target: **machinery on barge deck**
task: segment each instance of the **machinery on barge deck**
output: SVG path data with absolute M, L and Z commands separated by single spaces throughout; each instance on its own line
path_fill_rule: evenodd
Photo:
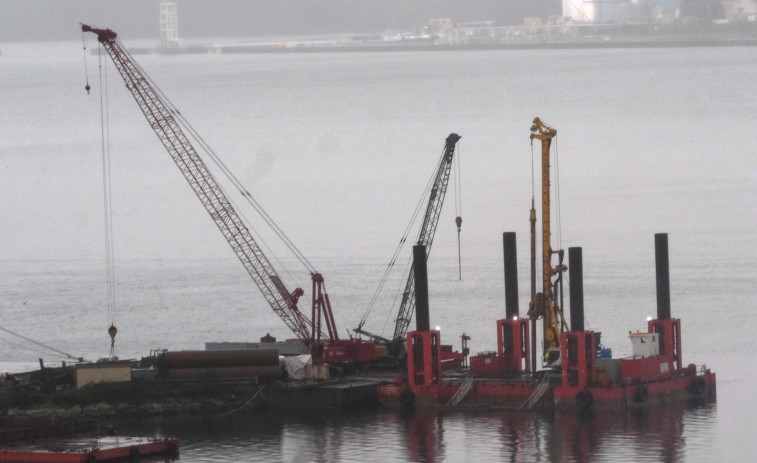
M 704 366 L 682 363 L 680 319 L 671 318 L 667 234 L 655 234 L 658 318 L 648 321 L 646 333 L 631 333 L 633 355 L 628 358 L 612 358 L 610 351 L 599 344 L 599 333 L 584 328 L 583 277 L 582 249 L 574 246 L 568 249 L 570 285 L 570 328 L 563 318 L 553 291 L 552 277 L 567 271 L 561 257 L 557 267 L 552 267 L 551 258 L 555 253 L 549 244 L 549 174 L 548 161 L 549 141 L 557 133 L 536 118 L 532 127 L 532 138 L 542 139 L 542 180 L 544 229 L 543 234 L 543 294 L 532 299 L 528 318 L 520 318 L 518 312 L 517 266 L 515 233 L 504 233 L 505 288 L 506 318 L 497 321 L 497 351 L 470 357 L 470 368 L 455 376 L 445 373 L 441 367 L 441 333 L 429 328 L 425 280 L 424 250 L 414 249 L 418 306 L 417 329 L 407 334 L 407 375 L 405 384 L 383 385 L 378 390 L 383 403 L 404 406 L 439 406 L 498 407 L 518 409 L 546 408 L 593 409 L 622 409 L 650 404 L 690 399 L 710 401 L 716 398 L 716 375 Z M 548 369 L 537 372 L 535 368 L 534 325 L 538 316 L 544 318 L 544 364 Z M 535 293 L 534 210 L 532 200 L 532 297 Z

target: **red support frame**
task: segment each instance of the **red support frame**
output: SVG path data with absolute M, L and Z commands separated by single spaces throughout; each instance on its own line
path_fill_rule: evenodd
M 407 352 L 408 380 L 411 390 L 416 391 L 441 382 L 442 377 L 440 331 L 414 331 L 407 334 Z
M 674 369 L 677 370 L 683 367 L 682 359 L 681 338 L 681 324 L 680 319 L 671 318 L 671 319 L 660 320 L 658 319 L 648 321 L 648 333 L 659 333 L 659 355 L 667 357 L 674 363 Z
M 531 361 L 529 319 L 502 319 L 497 321 L 497 334 L 498 356 L 504 357 L 505 373 L 526 372 L 531 371 Z
M 594 365 L 596 356 L 595 333 L 592 331 L 583 331 L 577 332 L 569 331 L 561 334 L 560 338 L 562 371 L 562 387 L 580 387 L 585 388 L 591 386 L 593 382 L 594 370 Z

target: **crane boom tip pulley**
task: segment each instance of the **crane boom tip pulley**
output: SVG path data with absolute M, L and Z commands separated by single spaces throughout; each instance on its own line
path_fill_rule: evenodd
M 107 40 L 113 40 L 117 38 L 117 33 L 109 29 L 95 28 L 85 24 L 81 24 L 81 29 L 83 33 L 91 32 L 97 35 L 100 42 L 103 42 Z

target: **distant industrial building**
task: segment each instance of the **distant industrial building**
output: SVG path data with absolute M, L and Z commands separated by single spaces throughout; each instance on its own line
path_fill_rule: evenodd
M 563 0 L 562 8 L 564 20 L 589 23 L 602 24 L 633 23 L 653 23 L 668 22 L 680 19 L 684 20 L 737 22 L 742 21 L 754 21 L 757 14 L 757 3 L 753 0 Z
M 160 6 L 160 31 L 161 39 L 160 46 L 163 48 L 178 48 L 182 43 L 178 37 L 178 20 L 177 5 L 175 1 L 161 1 Z

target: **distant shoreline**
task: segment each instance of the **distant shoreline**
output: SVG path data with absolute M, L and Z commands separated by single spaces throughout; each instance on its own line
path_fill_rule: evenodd
M 511 50 L 548 49 L 602 49 L 625 48 L 673 48 L 757 46 L 757 38 L 729 39 L 629 39 L 526 42 L 498 43 L 464 44 L 400 43 L 372 43 L 325 45 L 299 45 L 289 46 L 258 44 L 222 44 L 196 45 L 172 48 L 150 47 L 137 47 L 128 49 L 131 54 L 205 54 L 276 53 L 333 53 L 356 52 L 409 52 Z

